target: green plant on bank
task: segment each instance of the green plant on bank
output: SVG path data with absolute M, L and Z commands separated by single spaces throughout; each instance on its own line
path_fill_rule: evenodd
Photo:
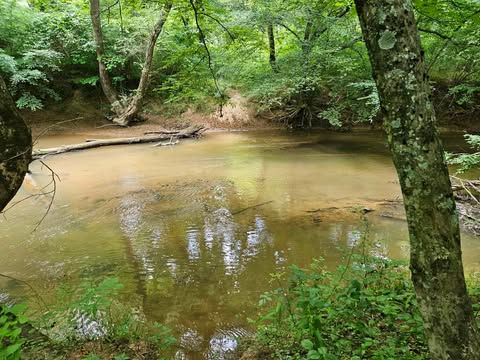
M 446 156 L 448 164 L 458 166 L 457 173 L 463 173 L 480 165 L 480 135 L 465 134 L 464 137 L 468 145 L 476 152 L 470 153 L 447 153 Z
M 256 334 L 249 345 L 263 358 L 285 360 L 301 359 L 322 360 L 349 360 L 372 359 L 421 360 L 429 358 L 422 320 L 417 305 L 408 267 L 406 262 L 393 260 L 368 252 L 372 245 L 368 240 L 369 226 L 368 219 L 362 215 L 361 220 L 363 229 L 358 233 L 358 239 L 345 258 L 344 264 L 339 266 L 333 271 L 328 271 L 321 259 L 315 259 L 307 270 L 293 265 L 288 272 L 272 274 L 272 282 L 278 284 L 279 288 L 261 295 L 259 302 L 260 316 L 253 321 L 257 326 Z M 467 281 L 477 321 L 480 321 L 480 275 L 473 272 Z M 354 209 L 355 213 L 362 209 Z
M 13 57 L 6 55 L 0 48 L 0 70 L 4 72 L 9 78 L 9 85 L 12 95 L 16 97 L 16 104 L 19 109 L 27 108 L 33 111 L 43 108 L 45 99 L 50 98 L 59 101 L 60 97 L 50 86 L 52 73 L 60 71 L 58 64 L 61 58 L 61 54 L 52 50 L 47 50 L 33 49 L 25 53 L 17 61 Z
M 155 323 L 151 324 L 145 318 L 140 310 L 121 303 L 116 300 L 123 285 L 115 278 L 108 278 L 98 282 L 85 281 L 75 288 L 65 286 L 58 289 L 57 302 L 39 318 L 34 317 L 29 321 L 33 327 L 48 337 L 48 342 L 31 344 L 27 343 L 23 350 L 28 359 L 37 358 L 41 356 L 46 358 L 67 359 L 68 354 L 77 349 L 83 344 L 95 343 L 111 356 L 118 360 L 130 358 L 132 350 L 127 345 L 140 346 L 143 352 L 150 355 L 156 359 L 165 359 L 161 356 L 169 353 L 176 341 L 169 329 L 162 325 Z M 87 359 L 102 359 L 93 353 Z
M 255 340 L 256 346 L 273 359 L 320 359 L 324 360 L 345 359 L 426 359 L 428 355 L 423 332 L 422 321 L 417 308 L 413 287 L 408 277 L 408 271 L 404 263 L 372 257 L 353 255 L 345 265 L 340 266 L 333 272 L 327 271 L 320 260 L 316 260 L 309 270 L 291 266 L 287 285 L 260 297 L 260 305 L 270 309 L 256 321 L 259 327 Z M 276 279 L 283 280 L 285 274 L 275 275 Z
M 11 307 L 0 305 L 0 360 L 13 360 L 20 359 L 21 353 L 21 348 L 25 341 L 25 339 L 21 337 L 22 330 L 21 325 L 26 322 L 26 318 L 24 314 L 26 309 L 26 305 L 15 305 Z

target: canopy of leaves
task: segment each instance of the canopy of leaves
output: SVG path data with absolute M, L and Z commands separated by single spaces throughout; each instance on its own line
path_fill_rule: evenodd
M 193 107 L 207 110 L 226 103 L 230 90 L 236 89 L 248 96 L 262 114 L 292 126 L 306 126 L 323 125 L 337 127 L 348 127 L 358 122 L 373 122 L 378 119 L 379 103 L 355 10 L 350 1 L 262 0 L 173 0 L 173 9 L 157 46 L 149 94 L 170 110 L 181 112 Z M 80 87 L 99 86 L 96 57 L 89 13 L 88 2 L 77 0 L 0 0 L 0 72 L 5 75 L 19 107 L 38 109 L 49 99 L 59 99 L 63 86 Z M 478 0 L 416 0 L 415 8 L 429 70 L 434 86 L 445 90 L 442 111 L 448 115 L 471 114 L 479 109 L 480 39 L 480 5 Z M 126 95 L 135 87 L 140 75 L 146 41 L 163 2 L 144 0 L 103 0 L 100 5 L 106 52 L 104 61 L 118 91 Z M 268 26 L 272 28 L 275 45 L 275 65 L 269 62 Z M 395 34 L 384 34 L 382 42 L 386 46 L 394 46 Z

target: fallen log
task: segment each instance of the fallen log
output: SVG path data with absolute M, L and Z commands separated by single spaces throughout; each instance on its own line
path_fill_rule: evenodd
M 145 135 L 154 135 L 165 134 L 174 135 L 179 133 L 181 131 L 179 130 L 173 130 L 161 129 L 163 130 L 149 131 L 144 132 Z
M 179 140 L 173 141 L 171 140 L 173 140 L 171 137 L 170 141 L 166 142 L 160 142 L 153 145 L 153 147 L 166 146 L 171 146 L 175 145 L 179 143 Z
M 46 156 L 59 154 L 74 151 L 84 150 L 106 146 L 120 145 L 137 144 L 157 142 L 157 143 L 169 139 L 171 144 L 173 139 L 190 138 L 200 136 L 206 129 L 206 127 L 199 125 L 195 125 L 179 131 L 174 134 L 170 133 L 163 133 L 156 135 L 149 135 L 125 138 L 101 139 L 90 139 L 83 143 L 69 145 L 65 145 L 53 148 L 39 149 L 33 151 L 33 160 L 38 159 Z

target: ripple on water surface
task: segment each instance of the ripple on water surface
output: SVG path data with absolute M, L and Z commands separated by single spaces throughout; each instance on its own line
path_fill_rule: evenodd
M 116 275 L 124 285 L 122 300 L 134 299 L 149 319 L 157 321 L 172 329 L 180 341 L 179 357 L 188 359 L 223 358 L 222 353 L 236 348 L 236 337 L 250 331 L 245 317 L 254 316 L 258 295 L 272 288 L 269 274 L 286 270 L 291 263 L 306 267 L 315 257 L 323 257 L 327 267 L 338 265 L 347 249 L 357 246 L 366 229 L 355 209 L 371 206 L 375 211 L 368 214 L 371 251 L 375 256 L 405 258 L 408 254 L 408 240 L 401 207 L 381 205 L 401 196 L 395 173 L 381 133 L 361 133 L 345 134 L 323 133 L 305 134 L 243 132 L 210 134 L 200 141 L 186 141 L 174 148 L 139 146 L 114 147 L 57 156 L 46 160 L 61 178 L 53 208 L 35 234 L 31 232 L 49 205 L 48 197 L 34 197 L 13 208 L 0 223 L 0 272 L 31 281 L 44 296 L 52 300 L 57 287 L 67 282 L 72 287 L 87 279 L 95 280 Z M 34 193 L 52 179 L 39 164 L 33 164 L 31 175 L 18 195 L 17 200 Z M 30 295 L 27 289 L 12 281 L 1 280 L 0 302 Z M 470 269 L 478 267 L 480 248 L 477 241 L 464 236 L 465 260 Z M 388 213 L 394 215 L 388 218 L 379 215 Z

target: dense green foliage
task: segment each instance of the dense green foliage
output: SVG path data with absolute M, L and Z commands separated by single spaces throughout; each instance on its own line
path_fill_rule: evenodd
M 21 329 L 16 325 L 25 323 L 27 319 L 23 314 L 25 308 L 21 306 L 2 309 L 3 314 L 0 318 L 1 333 L 6 335 L 0 338 L 4 344 L 10 345 L 3 351 L 10 352 L 16 357 L 7 357 L 8 360 L 18 359 L 22 350 L 26 358 L 69 359 L 72 353 L 78 355 L 78 351 L 82 345 L 90 343 L 96 344 L 95 348 L 100 352 L 116 359 L 129 359 L 133 352 L 132 348 L 141 347 L 143 354 L 149 358 L 161 358 L 172 351 L 172 347 L 176 341 L 169 329 L 160 324 L 147 321 L 139 309 L 131 305 L 126 305 L 119 301 L 119 290 L 124 286 L 115 278 L 108 278 L 101 281 L 86 281 L 75 287 L 64 286 L 58 289 L 56 302 L 50 305 L 48 311 L 32 313 L 28 316 L 28 322 L 34 333 L 42 334 L 40 339 L 26 341 L 20 337 Z M 100 359 L 104 357 L 91 353 L 88 359 Z M 8 323 L 1 320 L 11 314 L 16 316 L 8 318 Z
M 191 4 L 188 0 L 176 0 L 156 50 L 149 97 L 152 101 L 176 112 L 182 112 L 193 106 L 206 110 L 225 103 L 233 89 L 238 89 L 252 100 L 263 114 L 292 126 L 329 125 L 336 127 L 345 126 L 364 121 L 374 122 L 379 108 L 378 99 L 355 11 L 349 1 L 309 1 L 299 0 L 279 1 L 251 0 L 247 1 L 215 0 L 193 1 L 198 11 L 198 25 Z M 40 109 L 49 101 L 60 99 L 66 88 L 99 86 L 95 50 L 87 1 L 48 1 L 0 0 L 0 72 L 6 76 L 19 108 Z M 442 109 L 449 117 L 468 116 L 478 110 L 479 82 L 480 14 L 475 0 L 439 1 L 417 0 L 415 4 L 430 73 L 442 104 L 450 104 Z M 158 2 L 129 0 L 119 1 L 101 1 L 106 54 L 104 59 L 115 86 L 125 96 L 134 88 L 139 78 L 146 40 L 161 6 Z M 272 26 L 275 45 L 275 63 L 270 63 L 267 26 Z
M 427 351 L 423 331 L 421 318 L 416 306 L 414 292 L 405 267 L 397 263 L 375 259 L 368 259 L 353 257 L 351 264 L 340 267 L 332 273 L 325 270 L 319 261 L 315 262 L 309 270 L 292 267 L 287 285 L 263 296 L 260 305 L 273 303 L 273 309 L 259 319 L 262 325 L 257 336 L 257 343 L 267 352 L 272 354 L 271 358 L 284 359 L 294 358 L 323 359 L 360 359 L 364 358 L 379 359 L 426 359 Z
M 413 286 L 409 278 L 408 268 L 401 262 L 353 255 L 347 263 L 330 272 L 325 269 L 321 261 L 315 261 L 309 269 L 302 269 L 292 265 L 286 279 L 287 274 L 274 275 L 274 279 L 283 285 L 276 290 L 262 296 L 259 304 L 262 315 L 256 321 L 258 329 L 252 345 L 264 358 L 279 359 L 320 359 L 324 360 L 345 359 L 428 359 L 428 352 L 423 332 L 422 320 L 417 307 Z M 480 289 L 477 282 L 472 282 L 471 290 L 476 310 L 480 305 L 478 296 Z
M 21 352 L 21 348 L 25 340 L 22 336 L 22 330 L 21 326 L 26 322 L 26 318 L 24 314 L 26 307 L 22 305 L 16 305 L 11 307 L 7 307 L 3 305 L 0 305 L 0 359 L 9 360 L 15 360 L 20 359 Z

